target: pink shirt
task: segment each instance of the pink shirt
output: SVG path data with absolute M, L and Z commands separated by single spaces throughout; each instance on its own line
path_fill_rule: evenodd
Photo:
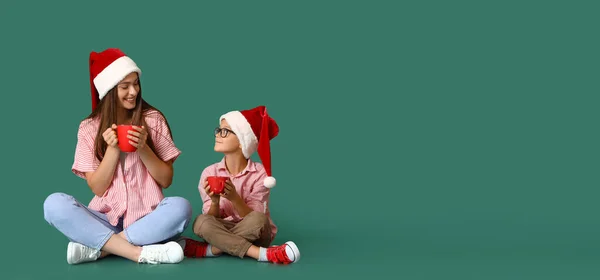
M 249 159 L 246 168 L 239 174 L 235 176 L 229 173 L 226 167 L 224 157 L 220 162 L 212 164 L 203 170 L 198 187 L 203 203 L 203 213 L 205 214 L 209 211 L 211 204 L 210 198 L 206 193 L 203 187 L 203 182 L 207 176 L 220 176 L 229 177 L 239 195 L 252 210 L 265 214 L 269 219 L 271 227 L 271 236 L 273 241 L 277 232 L 277 228 L 271 218 L 268 205 L 270 192 L 268 188 L 264 187 L 263 181 L 267 176 L 266 172 L 262 164 Z M 220 214 L 222 219 L 235 222 L 239 222 L 243 219 L 236 211 L 232 203 L 225 198 L 221 197 L 220 202 Z
M 121 153 L 121 158 L 116 167 L 112 181 L 107 190 L 102 197 L 94 196 L 88 206 L 89 208 L 106 214 L 110 223 L 115 227 L 118 223 L 120 218 L 123 217 L 123 227 L 125 228 L 154 210 L 164 197 L 162 189 L 152 177 L 143 164 L 137 152 L 131 153 Z M 100 121 L 96 119 L 86 119 L 80 123 L 77 143 L 72 171 L 76 175 L 85 179 L 85 172 L 91 172 L 96 170 L 100 163 L 94 155 L 94 142 Z M 148 135 L 152 138 L 156 151 L 156 156 L 165 161 L 174 160 L 181 154 L 171 138 L 164 118 L 158 112 L 152 111 L 144 118 L 148 126 Z

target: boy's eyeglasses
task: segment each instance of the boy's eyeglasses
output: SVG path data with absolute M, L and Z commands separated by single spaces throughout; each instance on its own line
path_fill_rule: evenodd
M 233 131 L 226 128 L 222 128 L 217 127 L 214 131 L 215 136 L 219 134 L 223 138 L 227 137 L 229 133 L 236 134 Z

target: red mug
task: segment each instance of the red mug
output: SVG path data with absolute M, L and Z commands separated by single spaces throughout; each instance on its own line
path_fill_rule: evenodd
M 117 133 L 118 145 L 121 151 L 126 152 L 135 152 L 137 148 L 129 143 L 130 139 L 128 137 L 128 131 L 130 130 L 134 130 L 132 125 L 118 125 L 117 128 Z
M 210 175 L 207 179 L 210 187 L 210 191 L 211 191 L 215 194 L 221 194 L 223 191 L 225 186 L 225 182 L 229 179 L 229 177 L 211 176 Z

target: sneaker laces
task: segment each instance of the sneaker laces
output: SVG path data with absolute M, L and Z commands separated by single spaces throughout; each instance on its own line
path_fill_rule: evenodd
M 159 264 L 164 252 L 161 249 L 163 248 L 157 248 L 145 247 L 144 249 L 143 247 L 139 260 L 140 263 Z
M 90 261 L 98 259 L 100 255 L 100 251 L 82 244 L 77 243 L 73 243 L 71 244 L 73 245 L 68 247 L 72 250 L 68 253 L 70 258 L 76 258 L 72 260 L 74 263 L 78 263 L 82 261 Z
M 84 246 L 83 245 L 83 250 L 82 255 L 90 259 L 97 259 L 100 255 L 100 251 L 90 247 Z
M 292 262 L 287 255 L 286 250 L 286 246 L 288 245 L 282 245 L 273 247 L 267 249 L 267 259 L 272 262 L 277 264 L 278 263 L 287 264 L 292 263 Z

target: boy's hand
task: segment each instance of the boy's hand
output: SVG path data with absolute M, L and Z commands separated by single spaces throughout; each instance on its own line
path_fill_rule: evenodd
M 214 194 L 210 189 L 210 187 L 208 184 L 207 180 L 204 180 L 203 184 L 204 188 L 205 191 L 210 198 L 213 204 L 219 203 L 220 201 L 220 197 L 218 194 Z
M 222 194 L 220 195 L 231 201 L 235 201 L 241 198 L 237 192 L 235 187 L 229 179 L 228 179 L 225 184 L 225 186 Z

